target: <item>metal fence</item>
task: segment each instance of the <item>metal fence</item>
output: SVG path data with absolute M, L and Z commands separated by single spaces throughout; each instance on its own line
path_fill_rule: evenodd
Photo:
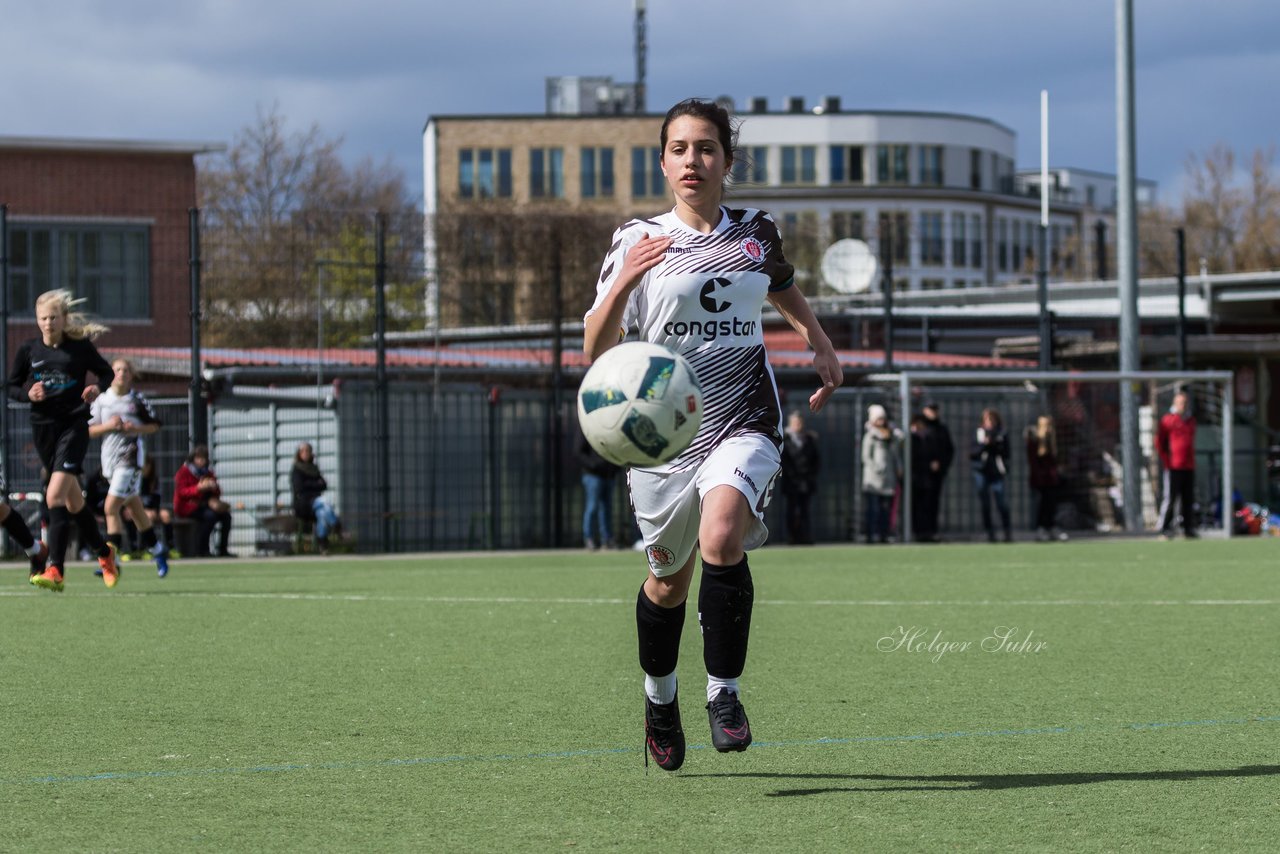
M 98 346 L 106 354 L 151 343 L 188 344 L 191 350 L 143 366 L 142 390 L 156 393 L 164 429 L 149 441 L 165 503 L 171 502 L 173 475 L 195 440 L 207 440 L 233 514 L 233 549 L 252 552 L 260 543 L 262 516 L 289 504 L 288 473 L 298 441 L 312 441 L 333 498 L 359 551 L 391 551 L 572 546 L 581 543 L 582 487 L 573 449 L 577 434 L 572 396 L 573 378 L 525 366 L 497 365 L 432 375 L 384 371 L 386 333 L 430 330 L 436 317 L 449 323 L 496 324 L 575 316 L 588 299 L 600 250 L 595 220 L 569 217 L 512 235 L 510 246 L 476 243 L 472 218 L 458 217 L 449 230 L 436 221 L 436 236 L 456 233 L 456 240 L 426 253 L 420 214 L 375 217 L 367 211 L 296 215 L 271 233 L 271 245 L 247 251 L 242 230 L 211 214 L 204 223 L 184 211 L 165 211 L 164 226 L 150 230 L 150 253 L 159 258 L 150 273 L 150 324 L 105 316 L 115 329 Z M 859 453 L 867 405 L 881 403 L 904 429 L 910 413 L 898 412 L 896 389 L 867 385 L 841 389 L 823 413 L 808 416 L 808 427 L 818 433 L 823 466 L 811 510 L 811 532 L 821 541 L 851 541 L 864 532 Z M 983 406 L 1001 408 L 1014 441 L 1045 405 L 1043 395 L 994 383 L 989 389 L 932 387 L 954 436 L 958 454 L 941 497 L 943 535 L 967 540 L 983 533 L 966 454 Z M 23 405 L 10 404 L 5 446 L 11 469 L 5 475 L 11 492 L 39 491 L 40 477 Z M 227 388 L 213 358 L 226 348 L 271 346 L 275 363 L 242 366 Z M 1097 490 L 1087 465 L 1075 465 L 1071 524 L 1094 526 Z M 1016 527 L 1026 527 L 1031 499 L 1016 453 L 1007 488 Z M 32 252 L 50 226 L 15 210 L 10 231 Z M 805 409 L 811 379 L 779 375 L 787 408 Z M 633 534 L 622 477 L 615 486 L 615 537 L 624 544 Z M 766 517 L 775 536 L 784 535 L 784 502 L 779 494 Z M 1263 471 L 1256 447 L 1240 442 L 1241 471 Z M 63 283 L 14 279 L 13 291 L 26 301 L 40 288 Z M 1208 477 L 1200 479 L 1203 504 L 1216 500 Z M 276 386 L 253 392 L 255 370 Z M 521 342 L 526 351 L 551 349 L 541 340 Z M 110 310 L 101 299 L 88 305 L 97 315 Z M 196 362 L 203 368 L 192 382 L 186 369 Z M 29 316 L 30 306 L 14 304 L 13 311 Z M 96 443 L 85 467 L 95 466 Z
M 550 391 L 448 384 L 435 391 L 428 383 L 398 382 L 389 387 L 391 477 L 384 490 L 377 437 L 377 386 L 370 382 L 353 382 L 315 396 L 315 389 L 245 389 L 219 399 L 209 410 L 212 461 L 233 511 L 232 549 L 247 554 L 262 547 L 264 515 L 289 511 L 289 472 L 298 442 L 310 441 L 353 544 L 359 552 L 384 552 L 571 547 L 583 544 L 581 472 L 574 453 L 578 427 L 571 395 L 556 407 Z M 1013 445 L 1006 489 L 1016 531 L 1030 528 L 1034 504 L 1022 458 L 1021 433 L 1046 407 L 1059 412 L 1067 487 L 1061 513 L 1064 528 L 1093 530 L 1100 526 L 1098 500 L 1107 491 L 1091 456 L 1113 441 L 1110 436 L 1075 435 L 1061 404 L 1046 403 L 1046 392 L 1013 385 L 928 388 L 952 433 L 957 455 L 942 492 L 941 533 L 951 541 L 975 540 L 985 536 L 968 460 L 973 432 L 985 407 L 1000 409 Z M 802 405 L 812 388 L 783 385 L 783 402 L 804 412 L 808 428 L 817 434 L 822 466 L 810 516 L 812 535 L 820 542 L 854 541 L 865 534 L 859 451 L 868 405 L 885 405 L 895 425 L 904 422 L 895 386 L 841 388 L 821 414 L 806 413 Z M 148 453 L 157 466 L 163 502 L 172 502 L 173 476 L 187 455 L 187 401 L 175 399 L 152 400 L 163 426 L 148 442 Z M 18 426 L 10 491 L 39 492 L 41 479 L 23 405 L 10 404 L 10 421 Z M 617 546 L 630 545 L 636 535 L 622 476 L 615 480 L 613 530 Z M 1221 452 L 1211 447 L 1202 451 L 1198 498 L 1207 512 L 1219 499 L 1215 482 Z M 785 541 L 785 502 L 779 490 L 765 515 L 774 541 Z M 1241 470 L 1257 464 L 1255 448 L 1235 452 Z M 98 444 L 95 440 L 86 458 L 87 473 L 98 468 Z M 1105 410 L 1105 399 L 1089 399 L 1087 406 Z M 1098 394 L 1110 393 L 1111 386 L 1094 385 Z

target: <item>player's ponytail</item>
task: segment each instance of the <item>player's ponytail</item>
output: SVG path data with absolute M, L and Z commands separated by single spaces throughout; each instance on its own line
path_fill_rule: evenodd
M 107 326 L 92 320 L 82 313 L 71 310 L 86 301 L 82 298 L 75 298 L 71 291 L 64 289 L 55 289 L 41 294 L 37 299 L 35 305 L 37 313 L 43 308 L 50 307 L 60 311 L 66 319 L 63 335 L 71 339 L 87 339 L 92 340 L 110 330 Z

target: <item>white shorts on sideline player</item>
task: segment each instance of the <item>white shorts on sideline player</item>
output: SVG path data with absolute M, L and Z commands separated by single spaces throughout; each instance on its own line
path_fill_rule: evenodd
M 109 495 L 127 499 L 140 494 L 141 478 L 141 472 L 138 468 L 127 466 L 117 466 L 111 472 L 109 479 Z
M 658 577 L 673 574 L 682 568 L 697 545 L 703 497 L 713 488 L 723 485 L 733 486 L 745 496 L 756 517 L 744 540 L 744 549 L 749 551 L 763 545 L 769 534 L 763 518 L 780 468 L 780 452 L 775 443 L 765 435 L 755 433 L 732 437 L 720 443 L 696 469 L 673 473 L 662 473 L 641 469 L 629 469 L 628 480 L 632 502 L 651 572 Z

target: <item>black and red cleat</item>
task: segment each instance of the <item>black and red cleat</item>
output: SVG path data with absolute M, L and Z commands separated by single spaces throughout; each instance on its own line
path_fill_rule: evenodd
M 744 751 L 753 741 L 746 713 L 736 693 L 723 688 L 707 706 L 713 745 L 718 752 L 731 752 Z
M 678 697 L 668 704 L 658 704 L 651 701 L 646 694 L 645 703 L 645 722 L 646 768 L 650 754 L 657 766 L 667 771 L 674 771 L 681 767 L 685 758 L 686 744 L 679 713 Z

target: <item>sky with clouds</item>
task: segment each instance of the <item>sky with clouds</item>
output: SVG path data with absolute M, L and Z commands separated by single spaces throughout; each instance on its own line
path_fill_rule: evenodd
M 421 183 L 421 131 L 429 115 L 541 113 L 548 75 L 598 75 L 633 81 L 633 0 L 473 0 L 457 3 L 440 0 L 181 0 L 46 0 L 40 3 L 0 0 L 0 135 L 228 142 L 262 110 L 276 105 L 294 130 L 317 124 L 327 136 L 343 138 L 346 159 L 392 160 L 416 187 Z M 1039 165 L 1039 91 L 1051 92 L 1051 164 L 1115 172 L 1115 0 L 898 0 L 894 2 L 722 0 L 648 0 L 648 105 L 656 112 L 685 97 L 731 95 L 742 109 L 752 96 L 767 96 L 775 109 L 794 94 L 814 105 L 824 95 L 840 95 L 845 109 L 901 109 L 968 113 L 993 119 L 1018 133 L 1018 166 L 1033 169 Z M 1222 141 L 1246 156 L 1280 142 L 1275 86 L 1280 75 L 1280 4 L 1272 0 L 1134 0 L 1138 174 L 1160 182 L 1162 201 L 1176 202 L 1187 157 Z

